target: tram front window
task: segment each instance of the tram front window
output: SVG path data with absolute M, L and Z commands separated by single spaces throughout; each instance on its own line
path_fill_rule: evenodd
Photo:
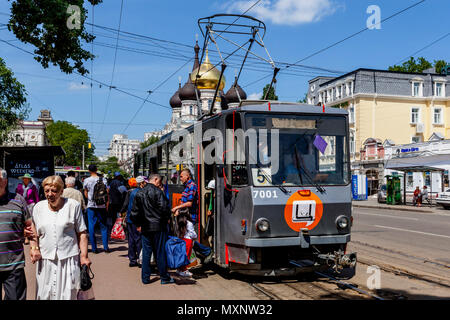
M 344 117 L 330 116 L 306 116 L 284 115 L 275 116 L 259 115 L 248 115 L 246 121 L 247 129 L 252 128 L 262 132 L 257 129 L 268 129 L 267 139 L 258 133 L 258 150 L 256 151 L 249 146 L 249 156 L 253 185 L 260 186 L 280 185 L 285 186 L 305 186 L 317 184 L 322 185 L 341 185 L 349 183 L 349 159 L 347 151 L 346 122 Z M 278 139 L 272 136 L 274 129 L 278 129 Z M 279 141 L 277 148 L 275 140 Z

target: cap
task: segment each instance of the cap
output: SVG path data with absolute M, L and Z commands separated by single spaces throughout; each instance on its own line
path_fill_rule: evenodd
M 114 171 L 114 176 L 117 177 L 121 175 L 121 173 L 117 171 L 115 173 Z
M 26 173 L 22 176 L 18 178 L 20 179 L 27 178 L 32 179 L 32 176 L 28 173 Z
M 88 168 L 89 171 L 92 172 L 96 172 L 97 170 L 97 166 L 93 164 L 90 164 Z
M 146 177 L 144 176 L 139 176 L 137 177 L 136 178 L 136 182 L 138 183 L 147 182 L 148 184 L 148 181 Z

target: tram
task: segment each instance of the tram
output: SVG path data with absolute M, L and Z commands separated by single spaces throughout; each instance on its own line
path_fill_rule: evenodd
M 304 104 L 273 101 L 243 101 L 239 105 L 198 121 L 185 129 L 169 133 L 153 144 L 135 154 L 134 176 L 160 173 L 168 187 L 172 207 L 179 203 L 184 188 L 179 179 L 180 171 L 184 168 L 189 168 L 198 187 L 198 200 L 199 216 L 198 231 L 199 241 L 212 247 L 214 251 L 214 263 L 231 271 L 252 275 L 288 275 L 332 268 L 338 271 L 345 267 L 356 267 L 356 253 L 347 253 L 346 248 L 350 240 L 352 219 L 348 111 L 336 108 L 327 108 Z M 214 231 L 213 236 L 206 236 L 205 231 L 210 203 L 213 203 Z M 215 188 L 208 188 L 213 180 Z

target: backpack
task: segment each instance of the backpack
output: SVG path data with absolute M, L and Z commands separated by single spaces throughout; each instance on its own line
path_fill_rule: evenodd
M 165 245 L 166 249 L 167 257 L 167 263 L 169 268 L 174 269 L 190 264 L 189 260 L 186 253 L 186 245 L 185 241 L 177 237 L 169 236 L 169 238 Z
M 93 196 L 93 200 L 96 205 L 105 205 L 107 201 L 107 190 L 106 186 L 101 178 L 100 177 L 94 187 Z

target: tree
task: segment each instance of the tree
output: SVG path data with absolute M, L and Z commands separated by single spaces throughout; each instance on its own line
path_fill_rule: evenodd
M 434 60 L 434 62 L 435 72 L 440 74 L 441 73 L 443 68 L 447 66 L 449 64 L 444 60 Z
M 0 58 L 0 145 L 4 143 L 8 138 L 8 133 L 17 126 L 18 122 L 26 118 L 30 110 L 29 105 L 26 101 L 26 91 L 24 85 L 19 82 L 14 76 L 13 72 L 7 68 L 4 60 Z
M 97 167 L 99 171 L 110 177 L 113 177 L 115 172 L 120 172 L 121 174 L 124 178 L 128 178 L 129 174 L 127 172 L 120 168 L 119 162 L 117 157 L 113 156 L 112 157 L 108 157 L 105 161 L 98 163 Z
M 307 93 L 305 93 L 304 96 L 304 98 L 299 100 L 298 102 L 301 103 L 307 103 L 308 99 L 307 98 Z
M 266 99 L 265 100 L 278 100 L 278 96 L 276 95 L 275 94 L 275 89 L 272 85 L 271 89 L 268 94 Z M 262 100 L 264 100 L 264 97 L 266 96 L 266 92 L 269 90 L 270 84 L 267 84 L 263 89 L 263 93 L 261 99 Z
M 141 150 L 159 141 L 160 139 L 161 138 L 152 135 L 147 141 L 141 143 L 140 146 Z
M 13 32 L 16 37 L 21 41 L 33 45 L 36 49 L 34 52 L 36 56 L 35 58 L 44 68 L 48 68 L 49 63 L 59 67 L 64 73 L 71 73 L 75 70 L 84 75 L 89 72 L 83 65 L 84 61 L 95 58 L 89 51 L 83 49 L 81 41 L 88 43 L 92 42 L 95 37 L 87 32 L 85 28 L 84 23 L 87 17 L 87 11 L 83 6 L 85 0 L 9 0 L 11 3 L 11 14 L 8 26 L 8 30 Z M 96 5 L 102 2 L 102 0 L 88 0 L 92 5 Z
M 47 125 L 46 131 L 50 144 L 53 145 L 62 146 L 66 153 L 65 160 L 65 164 L 70 165 L 82 165 L 82 149 L 84 145 L 85 157 L 85 163 L 88 163 L 94 160 L 94 154 L 95 146 L 88 148 L 90 140 L 89 136 L 86 130 L 82 129 L 66 121 L 57 121 Z
M 428 61 L 425 58 L 421 57 L 416 60 L 415 61 L 414 57 L 410 57 L 410 59 L 402 64 L 401 66 L 395 65 L 388 68 L 389 71 L 397 71 L 413 73 L 421 73 L 425 70 L 433 67 L 433 65 Z M 434 60 L 434 67 L 436 71 L 436 73 L 440 73 L 440 69 L 447 63 L 443 60 Z

